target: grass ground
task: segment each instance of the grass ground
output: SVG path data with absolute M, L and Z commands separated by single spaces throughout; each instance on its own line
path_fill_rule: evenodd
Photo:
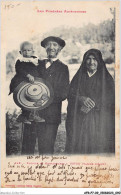
M 6 151 L 7 155 L 21 155 L 22 136 L 22 125 L 21 123 L 17 123 L 16 120 L 15 121 L 13 117 L 11 120 L 7 121 L 6 132 Z M 64 152 L 65 148 L 66 137 L 65 124 L 65 120 L 62 120 L 62 122 L 59 126 L 59 127 L 55 143 L 54 152 L 56 154 L 62 154 Z M 35 153 L 36 154 L 38 154 L 38 145 L 36 140 Z

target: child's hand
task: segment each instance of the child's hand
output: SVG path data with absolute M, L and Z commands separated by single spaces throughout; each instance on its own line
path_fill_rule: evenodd
M 28 74 L 27 77 L 29 80 L 29 82 L 34 83 L 34 77 L 32 75 Z

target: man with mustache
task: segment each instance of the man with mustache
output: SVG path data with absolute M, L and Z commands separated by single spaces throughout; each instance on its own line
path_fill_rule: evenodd
M 52 154 L 54 151 L 54 145 L 57 133 L 58 127 L 61 122 L 61 111 L 62 101 L 66 99 L 67 97 L 68 90 L 69 86 L 69 74 L 68 67 L 58 59 L 58 55 L 65 45 L 65 41 L 62 39 L 58 37 L 51 36 L 46 38 L 41 42 L 41 46 L 44 47 L 47 53 L 47 59 L 40 61 L 40 63 L 38 67 L 38 72 L 40 72 L 44 80 L 50 83 L 53 89 L 54 93 L 54 98 L 52 103 L 48 107 L 43 110 L 39 112 L 41 117 L 45 119 L 45 122 L 41 123 L 39 127 L 39 134 L 38 138 L 39 142 L 39 153 L 42 154 Z

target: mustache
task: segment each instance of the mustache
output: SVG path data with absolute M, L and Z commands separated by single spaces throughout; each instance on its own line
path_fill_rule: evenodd
M 57 50 L 53 49 L 48 48 L 47 51 L 55 51 Z

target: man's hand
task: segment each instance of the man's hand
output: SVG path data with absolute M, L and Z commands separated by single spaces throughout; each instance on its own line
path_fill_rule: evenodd
M 41 98 L 41 99 L 45 101 L 49 100 L 49 98 L 47 94 L 43 94 Z
M 37 106 L 42 106 L 43 102 L 41 98 L 40 100 L 37 101 L 32 105 Z
M 84 105 L 89 108 L 91 108 L 91 109 L 95 107 L 95 102 L 88 97 L 83 96 L 82 95 L 79 99 L 82 104 L 83 105 Z
M 34 77 L 32 75 L 28 74 L 27 77 L 28 78 L 30 83 L 34 83 Z
M 48 99 L 49 101 L 49 98 L 47 94 L 43 94 L 41 98 L 32 105 L 37 106 L 42 106 L 43 102 L 47 101 Z

